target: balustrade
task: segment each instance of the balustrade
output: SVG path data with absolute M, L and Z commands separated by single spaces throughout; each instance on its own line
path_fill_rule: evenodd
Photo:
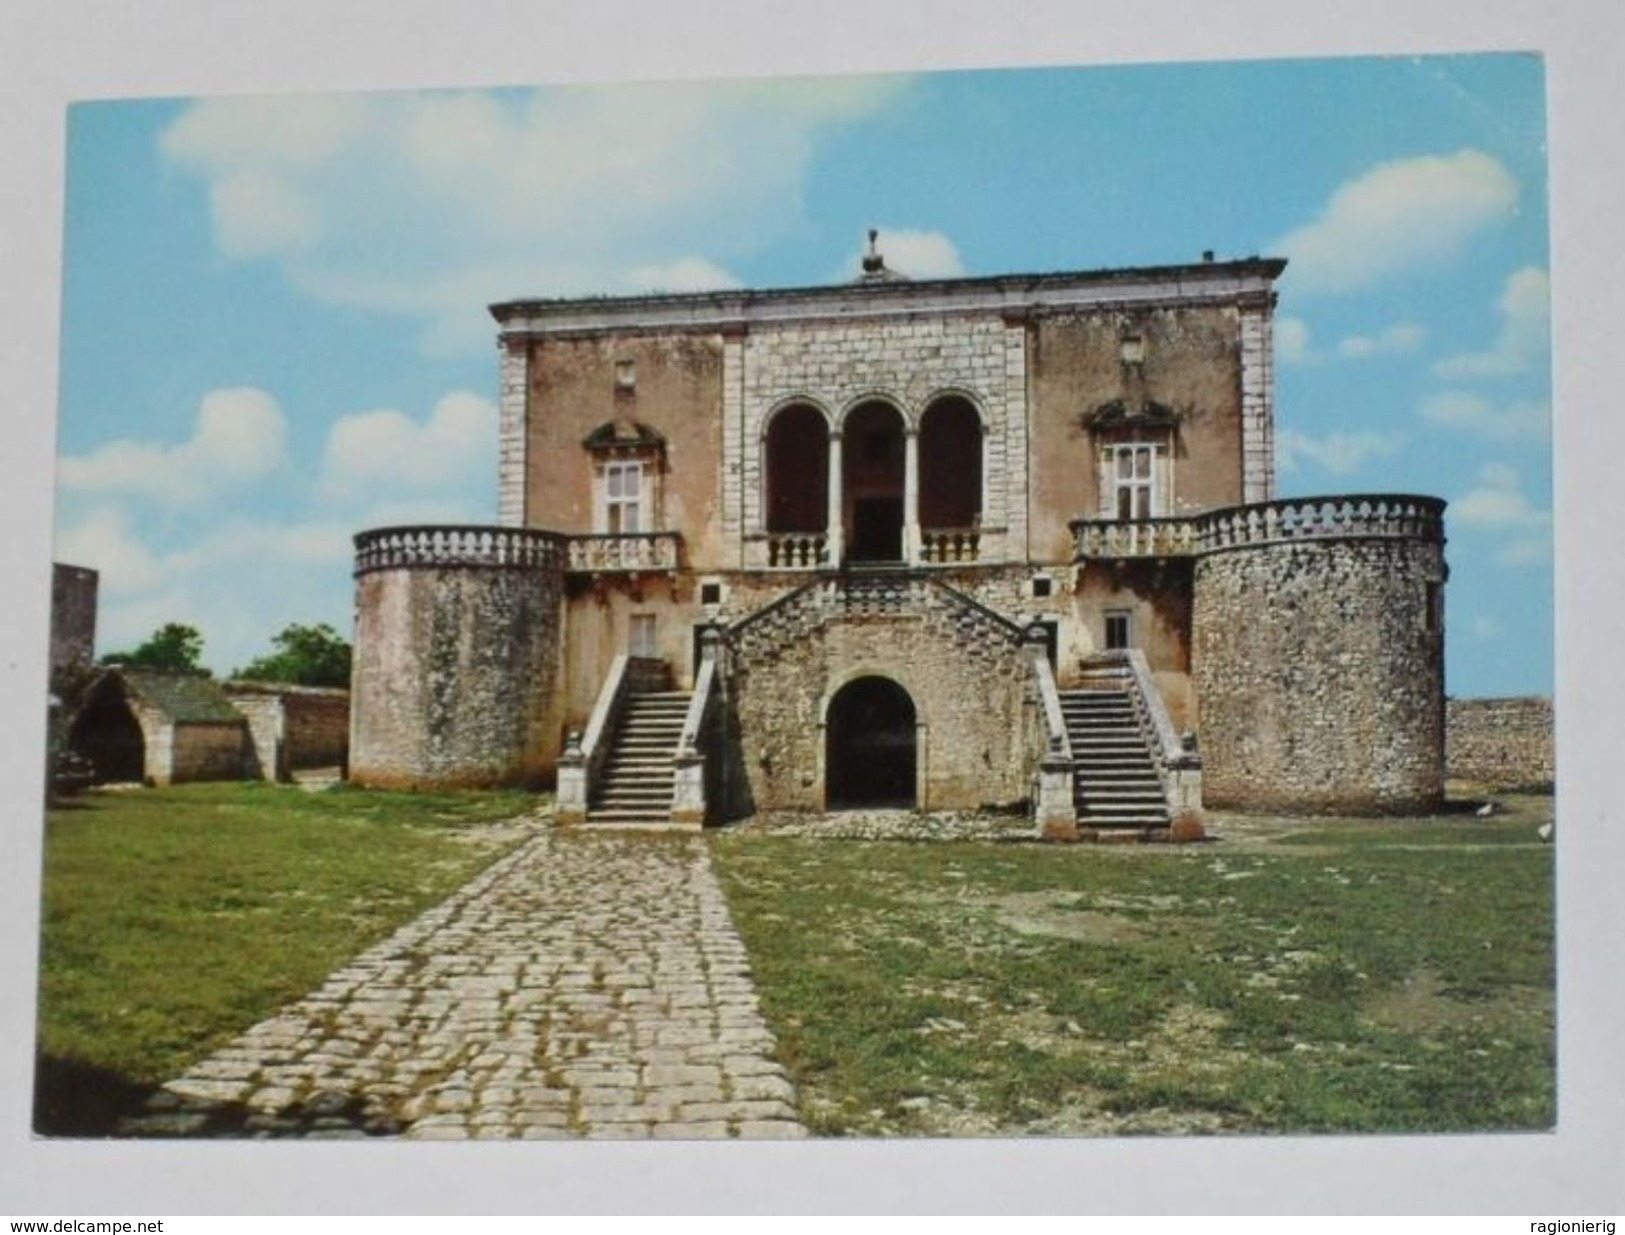
M 1402 538 L 1443 541 L 1443 502 L 1438 499 L 1406 495 L 1371 495 L 1290 499 L 1229 508 L 1187 518 L 1134 521 L 1073 520 L 1076 560 L 1191 556 L 1239 546 L 1313 539 Z
M 465 566 L 523 568 L 552 567 L 558 563 L 565 538 L 555 533 L 533 529 L 464 526 L 378 528 L 355 535 L 355 575 L 381 569 L 454 567 Z
M 647 532 L 611 534 L 579 535 L 568 537 L 568 570 L 575 572 L 649 571 L 674 570 L 678 568 L 678 534 L 674 532 Z
M 826 534 L 822 532 L 771 532 L 766 535 L 768 567 L 776 569 L 807 569 L 821 567 L 826 562 Z
M 964 528 L 960 529 L 921 529 L 920 558 L 922 565 L 946 565 L 965 564 L 977 562 L 980 556 L 980 528 Z

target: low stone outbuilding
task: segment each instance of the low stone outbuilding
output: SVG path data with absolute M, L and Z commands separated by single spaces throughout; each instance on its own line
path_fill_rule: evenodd
M 140 782 L 161 785 L 188 781 L 233 780 L 245 777 L 250 746 L 247 720 L 232 704 L 218 683 L 201 676 L 114 666 L 103 671 L 89 684 L 69 730 L 69 748 L 92 761 L 97 783 Z
M 246 774 L 267 780 L 289 780 L 296 771 L 346 767 L 348 760 L 350 713 L 348 690 L 252 681 L 227 681 L 222 688 L 229 701 L 248 721 L 249 748 Z

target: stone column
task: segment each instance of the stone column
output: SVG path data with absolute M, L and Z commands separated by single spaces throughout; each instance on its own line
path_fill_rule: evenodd
M 905 455 L 904 490 L 904 516 L 902 554 L 904 562 L 911 565 L 916 563 L 919 549 L 920 531 L 918 515 L 919 478 L 918 447 L 918 428 L 913 424 L 905 424 L 904 433 Z
M 829 440 L 827 501 L 826 566 L 838 569 L 842 562 L 843 551 L 842 472 L 843 467 L 842 446 L 842 435 L 837 431 L 831 433 Z

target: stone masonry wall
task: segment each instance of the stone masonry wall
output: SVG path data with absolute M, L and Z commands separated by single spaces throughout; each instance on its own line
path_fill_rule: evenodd
M 284 716 L 281 700 L 274 694 L 232 695 L 231 703 L 247 720 L 248 748 L 246 752 L 244 774 L 252 778 L 273 781 L 284 778 L 287 771 L 284 750 Z
M 318 693 L 295 692 L 284 697 L 286 724 L 287 761 L 290 769 L 298 769 L 343 766 L 348 760 L 350 711 L 348 692 L 324 692 Z
M 1448 776 L 1490 790 L 1550 789 L 1556 780 L 1552 699 L 1541 697 L 1498 698 L 1450 699 L 1446 705 L 1446 767 Z
M 820 618 L 806 599 L 803 613 L 783 612 L 780 628 L 734 651 L 729 686 L 738 744 L 732 755 L 737 804 L 756 809 L 823 809 L 825 784 L 824 716 L 831 697 L 846 683 L 871 673 L 895 681 L 911 695 L 920 726 L 921 810 L 949 810 L 1012 805 L 1027 799 L 1034 715 L 1028 697 L 1031 670 L 1016 641 L 984 623 L 975 610 L 927 596 L 901 613 L 854 612 Z
M 95 570 L 57 563 L 53 565 L 52 584 L 51 641 L 49 666 L 53 674 L 62 671 L 88 673 L 93 663 L 99 576 Z
M 476 566 L 378 568 L 358 577 L 350 768 L 351 780 L 362 785 L 400 787 L 540 783 L 550 780 L 562 741 L 561 640 L 561 582 L 556 569 Z
M 172 726 L 173 741 L 170 772 L 170 783 L 243 779 L 248 745 L 246 722 L 230 723 L 183 723 Z
M 1442 549 L 1436 542 L 1408 538 L 1257 544 L 1209 554 L 1196 563 L 1192 653 L 1200 722 L 1204 798 L 1210 807 L 1326 813 L 1395 813 L 1433 808 L 1443 798 L 1443 632 L 1429 628 L 1429 587 L 1443 580 Z
M 349 729 L 348 692 L 330 689 L 287 687 L 280 689 L 250 688 L 228 684 L 227 691 L 233 705 L 247 719 L 250 744 L 245 774 L 268 780 L 286 779 L 293 770 L 346 765 L 348 755 Z
M 762 531 L 764 458 L 762 436 L 769 413 L 791 399 L 814 402 L 835 419 L 857 401 L 877 396 L 895 404 L 914 425 L 933 396 L 943 393 L 967 394 L 976 404 L 984 420 L 984 554 L 1000 557 L 1008 544 L 1011 556 L 1023 557 L 1026 538 L 1026 342 L 1024 329 L 990 313 L 880 321 L 862 319 L 755 328 L 742 342 L 738 368 L 739 396 L 725 395 L 743 418 L 738 433 L 725 433 L 725 442 L 740 451 L 741 467 L 736 489 L 732 476 L 725 478 L 726 501 L 737 502 L 738 514 L 727 521 L 748 535 Z

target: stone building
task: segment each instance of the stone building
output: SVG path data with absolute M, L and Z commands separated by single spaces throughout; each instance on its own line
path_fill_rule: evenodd
M 1203 805 L 1387 812 L 1436 804 L 1443 787 L 1443 502 L 1409 495 L 1276 498 L 1271 322 L 1282 261 L 1255 258 L 1125 270 L 912 281 L 889 271 L 873 248 L 852 285 L 497 304 L 501 388 L 498 525 L 380 529 L 359 534 L 351 777 L 376 786 L 556 781 L 561 819 L 695 823 L 763 810 L 890 806 L 927 810 L 1026 807 L 1047 833 L 1157 832 Z
M 245 774 L 259 779 L 279 781 L 291 780 L 295 772 L 317 769 L 342 769 L 348 760 L 349 702 L 347 690 L 245 680 L 229 680 L 222 685 L 227 701 L 248 720 L 248 750 Z
M 158 785 L 195 781 L 240 779 L 246 775 L 245 756 L 248 750 L 247 721 L 213 680 L 196 675 L 116 666 L 101 670 L 89 684 L 69 727 L 69 748 L 90 761 L 99 783 L 143 782 Z

